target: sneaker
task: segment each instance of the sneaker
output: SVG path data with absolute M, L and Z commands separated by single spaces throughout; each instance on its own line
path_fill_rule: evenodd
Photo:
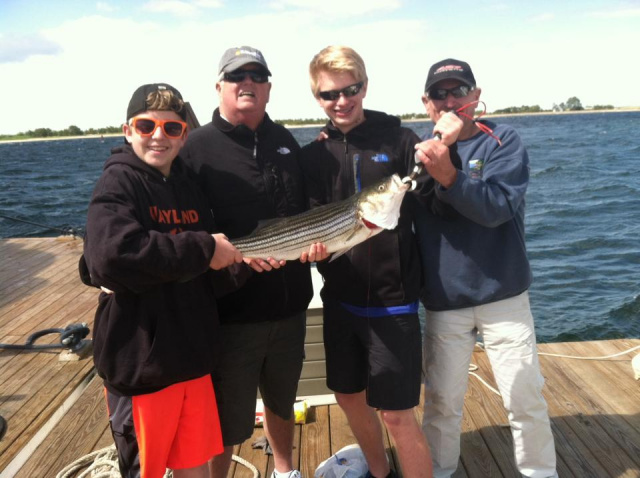
M 301 474 L 299 470 L 292 470 L 286 474 L 280 473 L 280 476 L 286 478 L 301 478 Z M 275 469 L 271 476 L 271 478 L 278 478 L 278 474 L 277 476 Z

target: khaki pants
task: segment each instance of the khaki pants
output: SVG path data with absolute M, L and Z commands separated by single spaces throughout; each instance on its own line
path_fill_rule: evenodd
M 481 335 L 509 420 L 512 432 L 516 465 L 522 476 L 537 478 L 557 476 L 555 449 L 545 400 L 542 395 L 543 379 L 539 366 L 533 319 L 530 309 L 528 291 L 518 296 L 500 301 L 470 308 L 437 312 L 427 310 L 424 341 L 425 403 L 423 430 L 431 447 L 435 478 L 450 477 L 457 468 L 460 452 L 460 438 L 463 403 L 468 381 L 468 368 L 477 335 Z

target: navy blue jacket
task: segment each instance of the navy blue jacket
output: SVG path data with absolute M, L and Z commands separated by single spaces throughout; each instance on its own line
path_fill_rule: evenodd
M 525 214 L 525 196 L 529 179 L 529 159 L 523 143 L 515 130 L 508 126 L 486 122 L 502 142 L 502 146 L 493 138 L 481 132 L 469 139 L 457 142 L 457 151 L 462 161 L 462 170 L 458 172 L 456 181 L 448 190 L 437 185 L 436 194 L 440 200 L 450 206 L 449 214 L 445 217 L 434 214 L 427 208 L 422 208 L 416 218 L 425 282 L 422 297 L 425 307 L 430 310 L 449 310 L 480 305 L 516 296 L 529 288 L 532 278 L 525 242 L 524 218 Z

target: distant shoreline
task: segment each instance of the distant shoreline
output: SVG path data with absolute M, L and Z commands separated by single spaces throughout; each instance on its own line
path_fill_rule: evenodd
M 619 113 L 640 111 L 640 105 L 633 107 L 623 107 L 605 110 L 588 110 L 555 112 L 549 111 L 525 113 L 486 113 L 482 118 L 490 118 L 520 116 L 562 115 L 572 114 Z M 118 137 L 122 137 L 123 133 L 114 133 L 110 134 L 96 134 L 76 136 L 63 136 L 21 139 L 0 139 L 0 144 L 5 143 L 15 143 L 41 141 L 71 140 L 88 138 L 89 139 Z M 287 128 L 305 128 L 322 127 L 326 123 L 322 123 L 302 124 L 298 125 L 290 124 L 283 124 Z M 402 123 L 429 121 L 429 118 L 415 118 L 413 119 L 403 119 Z

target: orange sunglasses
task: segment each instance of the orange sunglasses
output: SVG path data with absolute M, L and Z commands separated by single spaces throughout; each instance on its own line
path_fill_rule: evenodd
M 161 127 L 165 135 L 170 138 L 180 138 L 187 129 L 187 123 L 182 121 L 174 120 L 161 120 L 149 118 L 143 118 L 137 117 L 132 120 L 131 126 L 135 129 L 137 133 L 144 137 L 148 137 L 153 135 L 158 127 Z

